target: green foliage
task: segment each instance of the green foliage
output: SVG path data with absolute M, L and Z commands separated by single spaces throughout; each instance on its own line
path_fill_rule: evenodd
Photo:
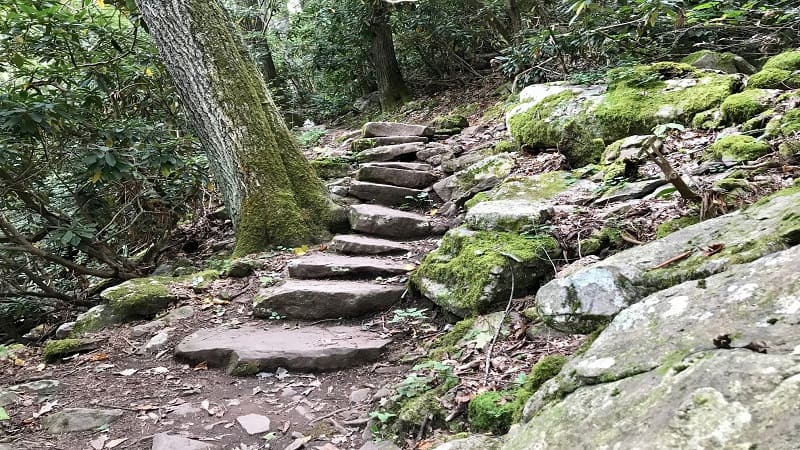
M 307 148 L 316 145 L 320 140 L 327 132 L 326 129 L 312 128 L 302 131 L 297 137 L 298 141 L 302 146 Z
M 145 32 L 124 7 L 102 6 L 103 3 L 29 0 L 0 0 L 3 20 L 0 29 L 0 138 L 0 219 L 6 223 L 0 231 L 0 242 L 10 240 L 16 250 L 0 247 L 0 294 L 19 292 L 22 298 L 54 297 L 64 301 L 75 301 L 86 294 L 77 287 L 90 284 L 89 275 L 111 278 L 136 275 L 139 265 L 147 265 L 153 254 L 134 254 L 171 232 L 179 219 L 195 205 L 195 197 L 206 183 L 206 163 L 197 141 L 189 131 L 171 82 Z M 78 266 L 65 272 L 58 260 L 65 260 Z

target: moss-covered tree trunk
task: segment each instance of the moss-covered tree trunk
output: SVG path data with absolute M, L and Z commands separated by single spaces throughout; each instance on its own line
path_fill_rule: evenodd
M 389 21 L 389 11 L 388 6 L 383 0 L 373 0 L 370 7 L 368 20 L 370 33 L 372 38 L 371 57 L 375 70 L 376 79 L 380 96 L 381 107 L 385 111 L 389 111 L 406 102 L 411 96 L 403 78 L 395 53 L 392 30 Z
M 271 98 L 255 64 L 218 0 L 135 0 L 191 119 L 207 154 L 213 176 L 233 219 L 237 238 L 235 254 L 241 255 L 262 250 L 273 244 L 291 245 L 320 239 L 327 234 L 328 202 L 322 182 L 315 174 L 288 130 Z

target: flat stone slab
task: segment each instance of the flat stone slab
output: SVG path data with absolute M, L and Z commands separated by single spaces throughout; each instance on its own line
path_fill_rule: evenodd
M 367 122 L 363 128 L 363 135 L 365 138 L 376 137 L 404 136 L 433 136 L 435 131 L 433 128 L 427 126 L 392 122 Z
M 56 434 L 94 430 L 101 427 L 106 427 L 123 416 L 124 411 L 119 409 L 99 409 L 77 408 L 68 408 L 45 417 L 42 421 L 43 428 L 50 434 Z
M 254 435 L 268 432 L 270 429 L 271 422 L 269 418 L 265 416 L 257 414 L 250 414 L 237 417 L 236 420 L 243 429 L 248 435 Z
M 273 313 L 295 319 L 315 320 L 344 317 L 356 317 L 367 314 L 386 310 L 400 299 L 406 288 L 401 284 L 380 284 L 372 282 L 343 281 L 335 280 L 290 280 L 282 284 L 261 290 L 255 298 L 254 317 L 270 318 Z
M 434 167 L 429 164 L 424 163 L 404 162 L 379 162 L 365 163 L 360 167 L 375 167 L 390 168 L 406 170 L 419 171 L 432 171 Z
M 386 184 L 409 188 L 424 188 L 429 186 L 439 178 L 429 171 L 412 170 L 381 166 L 369 165 L 364 165 L 356 172 L 356 179 L 359 181 Z
M 349 190 L 349 195 L 364 201 L 368 201 L 389 206 L 394 206 L 412 202 L 408 197 L 415 197 L 425 192 L 421 190 L 384 184 L 356 181 L 352 181 Z
M 356 231 L 381 236 L 393 238 L 416 238 L 427 237 L 433 233 L 433 224 L 429 218 L 419 214 L 397 210 L 377 205 L 354 205 L 350 207 L 349 218 L 351 228 Z
M 362 330 L 360 326 L 307 326 L 299 328 L 285 329 L 279 327 L 267 329 L 262 325 L 249 324 L 236 328 L 224 327 L 201 329 L 183 339 L 175 348 L 175 357 L 197 363 L 205 361 L 210 366 L 225 367 L 228 373 L 239 375 L 249 375 L 282 367 L 288 370 L 311 372 L 342 369 L 359 366 L 377 360 L 391 340 L 374 333 Z
M 329 249 L 340 253 L 358 255 L 398 254 L 410 251 L 411 247 L 404 243 L 390 240 L 352 234 L 350 235 L 339 235 L 335 236 L 329 245 Z
M 352 147 L 355 151 L 360 144 L 364 146 L 360 148 L 410 143 L 425 143 L 428 141 L 428 137 L 420 136 L 383 136 L 379 137 L 365 138 L 353 141 Z M 372 144 L 370 145 L 365 145 L 366 144 Z
M 604 195 L 600 198 L 594 201 L 594 205 L 602 205 L 617 202 L 622 202 L 634 199 L 640 199 L 652 193 L 660 187 L 668 183 L 665 179 L 655 179 L 631 183 L 627 183 L 619 188 Z
M 288 262 L 288 272 L 291 278 L 306 279 L 339 278 L 346 277 L 352 278 L 357 277 L 371 277 L 402 275 L 409 271 L 407 265 L 401 262 L 364 257 L 360 257 L 326 254 L 313 254 Z
M 360 162 L 381 162 L 390 161 L 403 158 L 412 159 L 416 158 L 416 153 L 424 148 L 424 144 L 420 143 L 410 143 L 406 144 L 401 144 L 382 146 L 371 148 L 358 153 L 355 158 Z
M 194 440 L 178 435 L 166 433 L 160 433 L 153 436 L 152 450 L 209 450 L 217 448 L 216 446 L 210 443 Z

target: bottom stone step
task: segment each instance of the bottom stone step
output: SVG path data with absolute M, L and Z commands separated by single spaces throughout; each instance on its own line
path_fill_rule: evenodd
M 344 317 L 349 318 L 377 312 L 384 311 L 399 300 L 405 291 L 405 284 L 380 284 L 373 282 L 321 280 L 287 280 L 285 283 L 261 290 L 255 298 L 254 317 L 269 318 L 275 313 L 288 318 L 297 319 L 315 320 Z
M 359 326 L 309 326 L 287 329 L 275 327 L 266 330 L 264 324 L 249 324 L 236 328 L 221 327 L 201 329 L 183 339 L 175 348 L 175 357 L 195 363 L 204 362 L 213 367 L 225 367 L 228 374 L 244 376 L 256 374 L 261 371 L 271 371 L 281 367 L 291 371 L 316 372 L 351 368 L 376 361 L 391 339 L 364 330 Z
M 329 249 L 340 253 L 358 255 L 368 255 L 391 254 L 405 253 L 410 251 L 411 247 L 405 243 L 360 235 L 336 235 L 329 245 Z

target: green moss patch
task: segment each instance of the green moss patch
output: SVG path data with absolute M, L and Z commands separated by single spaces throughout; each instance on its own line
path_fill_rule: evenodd
M 687 216 L 669 220 L 661 224 L 657 227 L 656 236 L 659 239 L 664 237 L 678 230 L 700 222 L 699 216 Z
M 427 255 L 411 278 L 412 284 L 424 294 L 442 307 L 456 314 L 467 316 L 481 313 L 498 300 L 509 298 L 512 273 L 513 273 L 515 288 L 514 294 L 519 296 L 529 292 L 552 275 L 553 270 L 549 261 L 558 253 L 558 243 L 549 235 L 523 236 L 515 233 L 475 231 L 458 228 L 446 234 L 439 249 Z
M 535 149 L 556 148 L 563 152 L 572 168 L 598 162 L 608 143 L 633 135 L 649 134 L 655 125 L 671 122 L 688 123 L 698 114 L 716 107 L 737 88 L 737 77 L 730 75 L 722 75 L 700 71 L 689 65 L 676 63 L 657 63 L 652 65 L 615 69 L 607 73 L 610 83 L 606 94 L 577 87 L 546 97 L 525 111 L 511 116 L 508 122 L 513 137 L 523 145 Z
M 567 172 L 558 171 L 554 171 L 528 177 L 518 176 L 506 178 L 505 181 L 488 192 L 482 192 L 466 202 L 465 206 L 469 209 L 479 203 L 484 201 L 503 200 L 520 200 L 529 201 L 546 200 L 551 198 L 567 189 L 570 176 Z
M 351 152 L 357 153 L 369 149 L 373 148 L 377 146 L 377 140 L 372 138 L 364 138 L 360 139 L 356 139 L 351 142 Z
M 771 100 L 770 92 L 762 89 L 751 89 L 738 94 L 734 94 L 725 99 L 721 106 L 721 110 L 725 121 L 730 124 L 742 123 L 754 117 L 769 108 Z
M 507 433 L 512 423 L 516 405 L 513 394 L 506 392 L 490 391 L 474 397 L 470 402 L 468 407 L 469 415 L 469 421 L 474 431 L 481 432 L 490 432 L 498 435 Z
M 768 143 L 757 141 L 753 136 L 739 135 L 730 135 L 722 138 L 718 140 L 709 147 L 706 152 L 706 157 L 710 159 L 720 159 L 734 161 L 749 161 L 757 159 L 769 153 L 771 149 Z
M 323 179 L 329 179 L 345 177 L 350 173 L 350 165 L 348 161 L 340 158 L 324 158 L 310 161 L 311 166 L 319 177 Z
M 78 352 L 87 350 L 91 345 L 91 341 L 87 341 L 79 339 L 62 339 L 60 340 L 49 340 L 45 345 L 42 352 L 42 355 L 45 361 L 52 362 Z
M 469 126 L 468 119 L 462 115 L 454 114 L 455 115 L 443 116 L 434 118 L 431 124 L 434 129 L 438 130 L 442 130 L 453 129 L 460 130 Z
M 791 71 L 800 70 L 800 51 L 787 51 L 772 57 L 764 64 L 763 69 L 772 69 L 787 70 Z

